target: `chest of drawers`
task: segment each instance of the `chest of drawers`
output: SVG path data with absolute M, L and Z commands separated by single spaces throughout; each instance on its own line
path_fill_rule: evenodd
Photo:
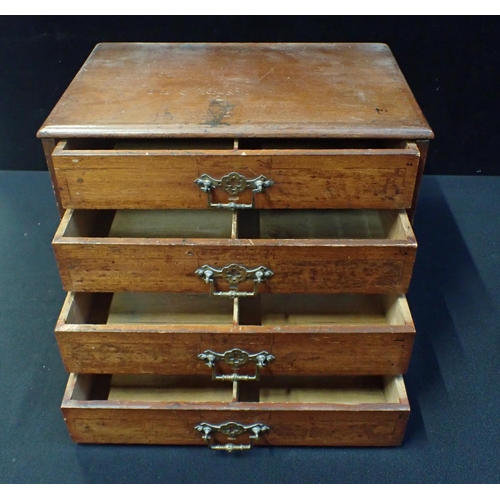
M 64 365 L 70 374 L 61 409 L 72 437 L 77 442 L 108 443 L 205 444 L 216 450 L 244 450 L 256 445 L 379 446 L 400 445 L 410 410 L 402 377 L 408 367 L 415 331 L 406 298 L 417 246 L 411 225 L 431 132 L 388 48 L 382 44 L 161 44 L 119 43 L 98 44 L 40 130 L 62 222 L 52 241 L 64 289 L 68 292 L 55 330 Z

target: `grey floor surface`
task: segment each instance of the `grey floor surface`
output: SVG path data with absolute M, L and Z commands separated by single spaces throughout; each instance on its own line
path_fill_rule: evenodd
M 62 366 L 53 331 L 64 297 L 50 243 L 59 221 L 47 172 L 0 171 L 0 483 L 393 483 L 456 483 L 499 482 L 500 459 L 500 219 L 499 215 L 500 177 L 425 177 L 414 227 L 419 246 L 413 278 L 408 298 L 418 332 L 410 368 L 405 378 L 412 411 L 403 447 L 390 449 L 302 448 L 258 448 L 249 453 L 233 454 L 211 452 L 204 447 L 76 445 L 69 439 L 59 408 L 67 377 Z

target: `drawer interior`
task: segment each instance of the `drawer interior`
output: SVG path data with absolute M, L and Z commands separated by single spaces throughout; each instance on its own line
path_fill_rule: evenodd
M 404 225 L 404 220 L 397 211 L 385 210 L 261 210 L 256 213 L 243 211 L 239 213 L 238 228 L 238 238 L 285 239 L 382 239 L 386 240 L 403 239 L 407 237 Z
M 97 237 L 132 238 L 231 238 L 234 214 L 229 211 L 203 210 L 72 210 L 66 212 L 62 222 L 62 237 Z
M 299 326 L 307 327 L 336 325 L 353 326 L 404 326 L 413 324 L 410 312 L 404 295 L 324 294 L 301 294 L 293 295 L 269 294 L 253 297 L 234 299 L 212 297 L 206 294 L 160 293 L 82 293 L 69 294 L 60 319 L 61 325 L 95 324 L 112 325 L 152 325 L 156 324 L 171 325 L 219 325 L 238 326 L 253 325 L 272 328 L 276 327 Z
M 404 211 L 386 210 L 256 210 L 235 212 L 214 209 L 206 210 L 67 210 L 58 232 L 58 236 L 74 238 L 104 237 L 121 238 L 187 238 L 287 240 L 294 239 L 377 240 L 406 240 L 414 238 L 408 219 Z
M 204 294 L 146 293 L 127 293 L 83 293 L 69 294 L 61 318 L 63 324 L 93 324 L 114 325 L 118 324 L 151 325 L 157 324 L 172 325 L 232 325 L 234 321 L 234 306 L 232 300 L 224 300 Z
M 233 215 L 230 211 L 212 210 L 117 210 L 110 228 L 109 237 L 126 238 L 156 237 L 171 238 L 231 238 L 231 232 Z
M 237 317 L 240 325 L 260 325 L 266 327 L 345 325 L 343 326 L 382 325 L 396 325 L 400 326 L 412 324 L 411 314 L 404 296 L 392 295 L 385 296 L 365 294 L 295 294 L 291 295 L 277 294 L 267 294 L 255 297 L 238 299 L 238 306 Z
M 389 224 L 394 221 L 388 221 L 385 212 L 359 210 L 349 211 L 312 211 L 293 213 L 277 211 L 260 213 L 259 229 L 260 237 L 266 239 L 322 238 L 358 239 L 363 238 L 387 238 L 388 230 L 385 223 Z M 242 233 L 246 227 L 242 226 Z
M 302 150 L 317 150 L 362 149 L 403 149 L 407 147 L 407 141 L 401 140 L 379 139 L 343 139 L 321 138 L 298 138 L 294 139 L 280 138 L 240 138 L 238 141 L 238 148 L 244 150 L 281 150 L 279 149 L 291 150 L 295 149 Z
M 191 324 L 214 324 L 231 325 L 233 321 L 233 305 L 230 301 L 218 300 L 207 295 L 197 294 L 152 293 L 115 293 L 112 298 L 106 324 L 170 324 L 174 325 Z
M 215 151 L 234 150 L 252 151 L 267 150 L 272 151 L 287 150 L 348 150 L 379 149 L 383 150 L 390 149 L 404 149 L 408 148 L 408 142 L 403 140 L 383 139 L 358 139 L 298 138 L 294 139 L 276 138 L 238 138 L 229 137 L 225 138 L 183 138 L 135 139 L 131 140 L 121 139 L 113 139 L 77 138 L 61 141 L 59 149 L 63 151 L 104 151 L 109 150 L 132 151 L 141 151 L 145 150 L 156 151 L 197 151 L 210 150 Z
M 253 387 L 243 388 L 240 392 L 240 399 L 263 403 L 313 403 L 346 404 L 387 403 L 398 403 L 400 399 L 396 400 L 390 392 L 385 390 L 386 381 L 381 377 L 336 377 L 331 378 L 319 377 L 302 377 L 297 379 L 293 377 L 277 379 L 269 377 L 264 379 Z
M 176 377 L 157 375 L 114 375 L 111 379 L 107 399 L 111 401 L 124 401 L 185 402 L 214 402 L 229 403 L 234 401 L 233 384 L 222 384 L 205 377 Z
M 262 377 L 260 381 L 240 383 L 214 381 L 205 376 L 130 375 L 126 375 L 78 375 L 71 399 L 76 400 L 105 400 L 110 402 L 149 403 L 171 402 L 180 403 L 205 403 L 209 402 L 220 403 L 307 404 L 355 405 L 366 404 L 398 404 L 407 399 L 402 376 L 390 377 L 368 377 L 364 376 L 348 377 Z

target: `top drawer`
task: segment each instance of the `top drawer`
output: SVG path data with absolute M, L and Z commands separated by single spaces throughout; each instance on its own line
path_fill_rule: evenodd
M 405 141 L 371 140 L 373 141 L 318 139 L 313 140 L 257 139 L 186 139 L 150 141 L 73 139 L 59 141 L 52 155 L 54 168 L 64 208 L 85 209 L 199 209 L 211 204 L 218 208 L 300 209 L 331 208 L 401 209 L 411 207 L 419 161 L 419 151 L 415 143 Z

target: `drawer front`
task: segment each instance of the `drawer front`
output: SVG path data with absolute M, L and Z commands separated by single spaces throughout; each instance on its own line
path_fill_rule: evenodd
M 212 375 L 216 379 L 234 375 L 253 378 L 259 375 L 394 375 L 407 372 L 415 331 L 405 296 L 330 295 L 266 296 L 232 301 L 204 295 L 128 293 L 110 294 L 69 293 L 56 327 L 56 335 L 66 371 L 82 373 L 153 373 L 175 375 Z M 258 354 L 265 356 L 262 366 L 258 365 Z
M 298 229 L 299 233 L 281 237 L 284 224 L 280 217 L 263 223 L 263 215 L 260 224 L 261 233 L 254 239 L 246 227 L 228 227 L 228 236 L 221 238 L 218 230 L 211 234 L 199 219 L 202 215 L 214 211 L 186 211 L 188 216 L 194 218 L 188 229 L 195 228 L 184 237 L 163 237 L 144 235 L 115 234 L 106 229 L 103 235 L 96 235 L 89 220 L 96 215 L 93 211 L 70 211 L 64 216 L 53 243 L 64 288 L 68 291 L 106 292 L 125 291 L 220 293 L 235 297 L 232 292 L 248 294 L 256 292 L 281 293 L 405 293 L 409 285 L 416 252 L 416 242 L 405 211 L 335 212 L 334 217 L 362 219 L 354 235 L 349 235 L 349 224 L 339 230 L 334 226 L 335 218 L 325 226 L 321 223 L 311 234 L 316 222 L 295 224 L 291 212 L 287 213 L 287 225 L 292 233 Z M 331 220 L 329 212 L 309 211 L 307 217 Z M 197 237 L 198 225 L 207 237 Z M 297 217 L 307 216 L 301 210 Z M 371 222 L 364 221 L 365 214 Z M 308 233 L 303 236 L 301 229 Z
M 205 384 L 201 398 L 199 388 L 160 388 L 155 384 L 151 387 L 109 387 L 109 376 L 102 380 L 97 376 L 71 374 L 61 409 L 73 441 L 84 443 L 202 445 L 225 447 L 229 443 L 234 446 L 263 445 L 324 446 L 395 446 L 401 444 L 409 412 L 409 407 L 402 377 L 372 380 L 361 377 L 345 380 L 315 380 L 304 383 L 293 381 L 279 381 L 270 385 L 262 381 L 249 395 L 237 391 L 212 389 Z M 255 439 L 250 439 L 254 426 L 260 426 Z M 100 383 L 108 387 L 95 388 Z M 227 433 L 228 427 L 234 430 Z
M 63 207 L 86 209 L 201 209 L 207 207 L 207 203 L 227 203 L 252 204 L 252 181 L 263 176 L 270 184 L 255 195 L 252 207 L 265 209 L 350 208 L 392 209 L 411 207 L 419 160 L 419 151 L 415 144 L 404 142 L 396 147 L 381 149 L 361 149 L 303 150 L 283 149 L 267 150 L 237 149 L 213 151 L 205 150 L 112 149 L 108 150 L 76 149 L 71 142 L 61 141 L 55 149 L 52 158 Z M 240 191 L 234 187 L 242 181 L 232 178 L 227 181 L 228 190 L 224 189 L 226 176 L 235 172 L 246 179 L 246 190 Z M 211 182 L 207 193 L 200 188 L 209 178 L 216 182 Z

